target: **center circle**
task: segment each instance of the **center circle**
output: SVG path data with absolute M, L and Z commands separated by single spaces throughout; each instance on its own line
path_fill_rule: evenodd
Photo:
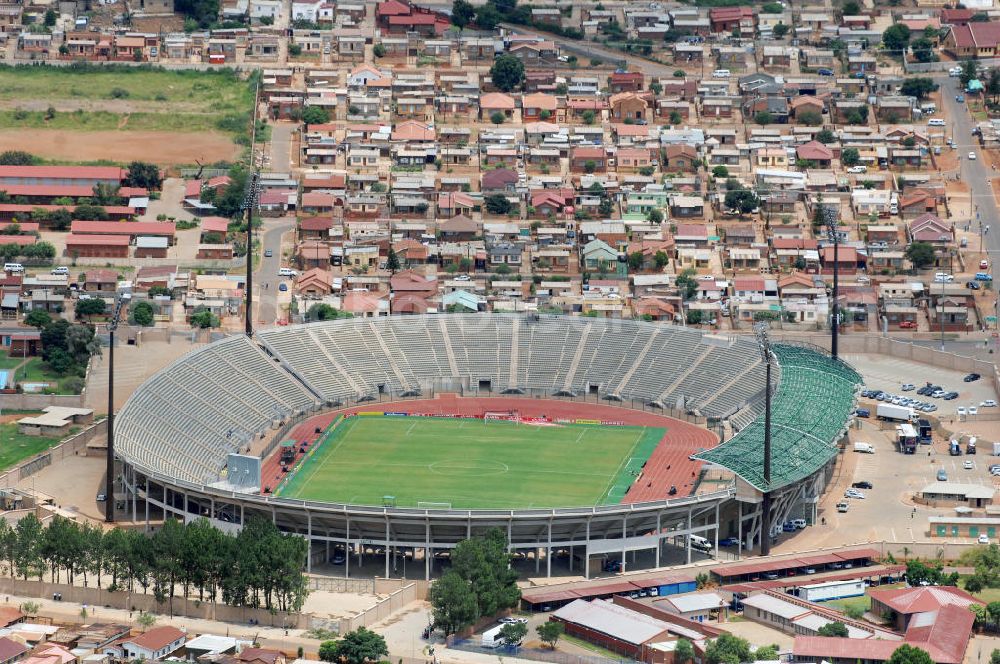
M 446 460 L 433 463 L 428 466 L 430 471 L 442 475 L 468 477 L 481 477 L 501 474 L 510 471 L 508 464 L 491 460 Z

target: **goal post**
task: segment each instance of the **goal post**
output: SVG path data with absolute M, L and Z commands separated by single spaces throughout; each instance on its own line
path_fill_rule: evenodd
M 451 509 L 453 505 L 449 502 L 442 502 L 422 501 L 418 501 L 416 506 L 420 509 Z
M 520 412 L 516 410 L 511 410 L 509 411 L 485 411 L 482 418 L 485 423 L 491 421 L 504 421 L 521 422 Z

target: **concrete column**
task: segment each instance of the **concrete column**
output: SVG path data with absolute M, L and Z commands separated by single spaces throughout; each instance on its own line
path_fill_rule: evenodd
M 719 504 L 720 503 L 716 502 L 715 507 L 715 550 L 714 556 L 717 560 L 719 551 L 719 509 Z
M 552 553 L 551 549 L 552 539 L 552 523 L 551 518 L 548 524 L 548 536 L 546 550 L 546 554 L 547 570 L 546 574 L 547 578 L 551 578 L 551 563 Z
M 389 544 L 390 536 L 390 523 L 387 516 L 385 526 L 386 526 L 385 533 L 385 544 L 384 548 L 385 556 L 385 578 L 390 578 L 390 548 Z
M 312 536 L 311 513 L 308 509 L 306 512 L 307 518 L 307 540 L 308 544 L 307 553 L 307 573 L 312 573 L 311 564 L 313 539 Z
M 660 560 L 662 544 L 662 540 L 660 539 L 661 531 L 661 522 L 662 512 L 657 512 L 656 529 L 656 533 L 657 537 L 655 555 L 655 567 L 660 568 Z
M 589 518 L 586 523 L 586 539 L 584 561 L 584 566 L 585 578 L 589 580 L 589 547 L 591 527 L 591 522 Z
M 692 559 L 691 552 L 691 544 L 690 533 L 686 537 L 686 560 L 687 564 L 690 564 Z M 692 509 L 693 508 L 689 507 L 687 517 L 687 528 L 689 532 L 693 525 L 692 518 Z
M 345 546 L 345 578 L 350 578 L 349 573 L 351 553 L 350 546 L 350 522 L 349 517 L 345 517 L 346 523 Z
M 430 520 L 427 516 L 425 523 L 425 580 L 430 581 L 430 561 L 432 556 L 430 546 L 431 539 L 430 528 Z
M 621 572 L 626 572 L 626 560 L 627 550 L 626 546 L 627 528 L 627 516 L 623 515 L 622 520 L 622 547 L 621 568 Z

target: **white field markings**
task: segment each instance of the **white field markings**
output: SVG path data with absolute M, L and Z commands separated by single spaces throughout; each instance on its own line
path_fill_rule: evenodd
M 605 489 L 599 497 L 597 504 L 603 502 L 613 487 L 616 480 L 624 465 L 633 457 L 633 453 L 648 427 L 643 426 L 629 450 L 628 454 L 623 456 L 622 460 L 609 480 L 608 484 Z
M 313 463 L 312 472 L 303 478 L 302 491 L 305 491 L 309 485 L 314 479 L 319 470 L 332 462 L 337 450 L 341 447 L 357 423 L 360 418 L 354 417 L 348 425 L 348 429 L 340 433 L 339 439 L 333 449 L 328 452 L 323 460 L 318 463 Z

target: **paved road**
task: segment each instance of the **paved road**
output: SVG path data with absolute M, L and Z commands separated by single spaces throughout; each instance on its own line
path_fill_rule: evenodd
M 291 137 L 294 127 L 292 123 L 276 122 L 271 125 L 271 139 L 267 149 L 270 157 L 270 163 L 262 170 L 283 173 L 288 173 L 291 168 Z
M 649 76 L 664 78 L 670 78 L 677 67 L 659 64 L 640 57 L 628 55 L 620 51 L 608 48 L 594 42 L 564 38 L 551 33 L 534 30 L 523 26 L 511 24 L 500 24 L 509 31 L 524 35 L 531 35 L 555 42 L 563 52 L 574 54 L 581 58 L 581 74 L 589 64 L 589 58 L 598 57 L 613 63 L 624 61 L 628 63 L 630 70 L 638 70 Z
M 978 142 L 973 140 L 972 131 L 974 124 L 964 104 L 957 102 L 954 95 L 958 92 L 958 78 L 951 78 L 946 75 L 938 75 L 933 78 L 942 90 L 942 103 L 944 115 L 951 123 L 953 138 L 959 146 L 959 152 L 962 159 L 960 170 L 961 177 L 969 183 L 972 202 L 977 207 L 978 221 L 974 219 L 972 224 L 980 223 L 984 249 L 988 253 L 992 271 L 997 274 L 996 262 L 1000 260 L 1000 216 L 990 181 L 996 174 L 980 151 Z M 968 160 L 969 151 L 975 151 L 980 158 L 974 160 Z M 998 306 L 995 297 L 994 310 Z
M 265 219 L 263 228 L 258 232 L 263 254 L 259 265 L 254 275 L 257 304 L 256 326 L 273 326 L 278 317 L 278 305 L 279 283 L 289 280 L 278 277 L 278 271 L 281 266 L 282 254 L 281 239 L 283 234 L 294 228 L 294 217 L 288 217 Z M 267 251 L 271 252 L 271 257 L 266 256 Z

